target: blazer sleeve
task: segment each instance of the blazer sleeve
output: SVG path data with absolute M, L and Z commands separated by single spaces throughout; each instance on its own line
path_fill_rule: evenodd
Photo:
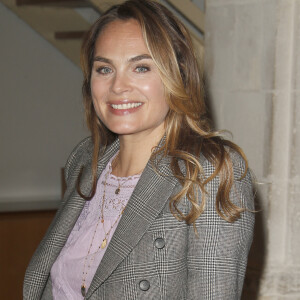
M 77 170 L 80 168 L 82 160 L 91 143 L 91 138 L 86 138 L 76 146 L 70 155 L 65 166 L 65 176 L 67 187 L 64 197 L 59 206 L 59 208 L 45 235 L 31 259 L 26 271 L 24 280 L 23 295 L 23 300 L 44 299 L 50 299 L 51 290 L 48 284 L 45 291 L 44 290 L 48 280 L 49 276 L 48 265 L 49 267 L 49 256 L 46 256 L 51 252 L 46 253 L 45 244 L 52 244 L 53 240 L 49 242 L 49 233 L 52 231 L 56 224 L 60 214 L 65 204 L 74 188 L 78 173 Z M 41 260 L 41 253 L 45 253 L 45 257 L 44 261 Z
M 243 160 L 238 154 L 234 153 L 231 155 L 233 164 L 234 176 L 235 180 L 230 195 L 231 201 L 236 205 L 245 207 L 246 211 L 242 213 L 240 218 L 233 223 L 230 223 L 221 218 L 216 212 L 215 205 L 216 196 L 219 185 L 219 180 L 217 177 L 207 184 L 206 189 L 208 193 L 206 196 L 206 205 L 205 212 L 200 216 L 196 222 L 196 226 L 198 234 L 196 236 L 193 226 L 189 226 L 189 233 L 187 263 L 188 267 L 188 299 L 216 300 L 218 299 L 227 300 L 240 299 L 241 295 L 247 262 L 248 254 L 252 241 L 254 222 L 254 213 L 249 211 L 254 209 L 254 201 L 251 176 L 249 170 L 243 179 L 240 178 L 246 168 Z M 207 162 L 204 168 L 206 175 L 210 175 L 213 171 L 213 167 Z

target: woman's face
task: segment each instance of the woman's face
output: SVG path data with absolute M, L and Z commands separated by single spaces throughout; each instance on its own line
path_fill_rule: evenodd
M 143 39 L 141 29 L 137 21 L 133 20 L 125 21 L 118 20 L 111 23 L 105 28 L 96 41 L 94 59 L 91 78 L 91 90 L 94 107 L 98 116 L 108 129 L 119 135 L 148 134 L 158 134 L 162 135 L 164 131 L 164 122 L 169 108 L 165 100 L 164 86 L 161 80 L 158 69 L 151 57 Z

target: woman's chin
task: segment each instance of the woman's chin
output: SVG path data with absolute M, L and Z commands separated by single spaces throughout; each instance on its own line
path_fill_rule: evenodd
M 111 131 L 120 136 L 125 135 L 132 135 L 139 132 L 140 131 L 135 128 L 131 128 L 125 127 L 127 128 L 121 127 L 122 128 L 118 127 L 111 127 L 110 130 Z

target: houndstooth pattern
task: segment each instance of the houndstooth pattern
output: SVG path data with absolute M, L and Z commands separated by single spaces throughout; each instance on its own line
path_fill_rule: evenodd
M 205 211 L 196 222 L 197 236 L 193 227 L 179 221 L 170 213 L 168 199 L 180 189 L 180 184 L 172 175 L 169 165 L 169 158 L 163 158 L 159 163 L 158 172 L 148 163 L 131 197 L 87 293 L 86 299 L 97 300 L 152 300 L 193 300 L 197 299 L 210 300 L 220 299 L 225 300 L 240 299 L 249 250 L 252 240 L 254 221 L 253 213 L 246 211 L 235 223 L 229 223 L 220 218 L 215 209 L 215 199 L 219 184 L 218 177 L 208 183 L 206 187 L 208 193 Z M 52 299 L 50 272 L 52 266 L 69 235 L 86 202 L 76 192 L 75 185 L 81 166 L 85 166 L 81 182 L 81 190 L 88 195 L 91 188 L 91 170 L 92 146 L 91 138 L 87 138 L 80 143 L 71 154 L 66 164 L 66 173 L 67 191 L 60 207 L 53 221 L 35 253 L 27 269 L 24 281 L 24 300 Z M 254 209 L 251 178 L 249 171 L 244 179 L 239 180 L 244 171 L 244 162 L 238 154 L 232 152 L 231 156 L 234 169 L 235 183 L 231 193 L 231 200 L 237 205 L 243 205 L 250 210 Z M 102 172 L 110 158 L 118 151 L 119 145 L 117 140 L 105 152 L 98 164 L 98 175 Z M 206 177 L 213 173 L 214 167 L 202 156 L 200 160 Z M 139 286 L 141 280 L 147 280 L 151 287 L 145 292 Z M 180 208 L 186 213 L 189 209 L 189 202 L 183 198 Z M 162 248 L 157 248 L 155 242 L 157 238 L 163 238 L 166 245 Z

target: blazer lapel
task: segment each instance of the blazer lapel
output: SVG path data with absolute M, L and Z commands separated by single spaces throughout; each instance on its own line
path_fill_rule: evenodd
M 55 225 L 55 230 L 51 230 L 54 231 L 56 235 L 60 237 L 59 243 L 60 247 L 52 258 L 52 262 L 50 265 L 50 270 L 58 255 L 68 238 L 86 202 L 86 200 L 80 197 L 77 192 L 75 187 L 71 195 L 65 204 Z M 92 169 L 91 165 L 92 157 L 92 153 L 87 151 L 82 175 L 80 181 L 80 188 L 81 192 L 85 195 L 89 195 L 91 191 L 92 187 Z M 111 157 L 117 152 L 119 148 L 119 143 L 117 139 L 115 142 L 108 147 L 103 156 L 98 162 L 97 171 L 97 178 L 98 178 L 106 166 Z M 59 241 L 54 239 L 54 244 Z
M 171 195 L 175 186 L 179 181 L 174 177 L 170 168 L 170 158 L 166 157 L 160 160 L 156 168 L 152 165 L 151 161 L 149 161 L 128 203 L 106 251 L 96 272 L 87 294 L 87 299 L 91 296 L 96 289 L 103 283 L 137 244 L 161 211 Z

